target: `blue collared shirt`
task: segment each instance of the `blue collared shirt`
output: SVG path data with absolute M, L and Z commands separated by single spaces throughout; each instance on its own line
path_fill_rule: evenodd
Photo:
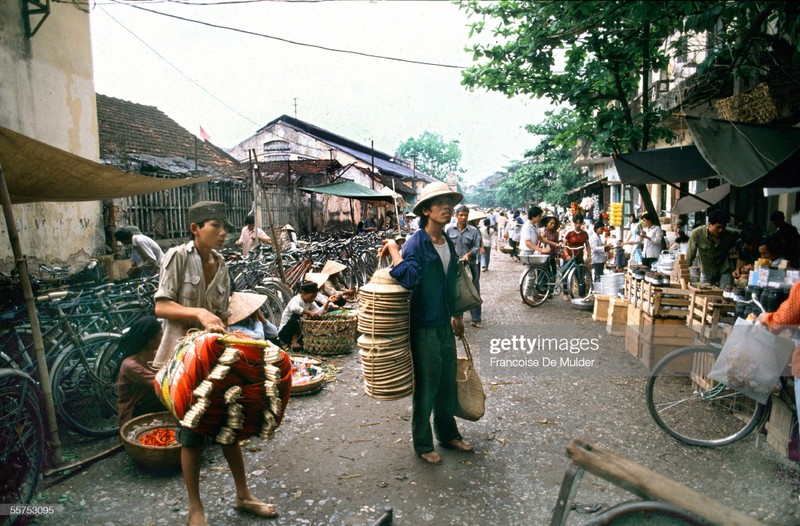
M 457 258 L 452 242 L 445 236 L 451 256 L 446 277 L 442 263 L 429 235 L 424 229 L 419 229 L 404 244 L 402 250 L 403 261 L 390 270 L 390 275 L 400 283 L 403 287 L 412 291 L 410 308 L 411 324 L 412 328 L 429 328 L 449 325 L 452 311 L 449 299 L 453 297 L 455 285 Z
M 446 228 L 446 232 L 448 236 L 452 241 L 459 259 L 468 253 L 472 254 L 470 260 L 470 264 L 477 265 L 479 252 L 481 245 L 481 235 L 477 228 L 467 225 L 464 231 L 460 231 L 456 225 L 451 225 Z

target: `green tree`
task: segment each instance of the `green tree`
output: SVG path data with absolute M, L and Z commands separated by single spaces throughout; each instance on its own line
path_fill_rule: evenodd
M 460 166 L 462 154 L 458 140 L 453 140 L 448 142 L 440 135 L 426 130 L 417 138 L 410 138 L 400 144 L 396 150 L 396 154 L 407 159 L 414 159 L 415 165 L 420 171 L 437 179 L 445 181 L 448 173 L 452 172 L 459 173 L 463 172 Z

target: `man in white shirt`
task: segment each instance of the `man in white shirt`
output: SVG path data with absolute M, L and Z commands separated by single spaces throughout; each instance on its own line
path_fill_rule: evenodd
M 132 249 L 131 259 L 132 265 L 128 272 L 129 276 L 133 276 L 138 275 L 142 277 L 150 277 L 158 274 L 161 262 L 164 256 L 163 250 L 154 240 L 142 234 L 134 234 L 126 228 L 120 228 L 114 232 L 115 239 L 125 245 L 130 245 Z

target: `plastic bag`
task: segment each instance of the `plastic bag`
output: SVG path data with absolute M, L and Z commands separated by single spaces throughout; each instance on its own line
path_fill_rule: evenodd
M 709 374 L 709 378 L 724 384 L 762 404 L 766 404 L 774 387 L 779 383 L 779 379 L 791 358 L 794 348 L 792 340 L 771 333 L 766 327 L 753 324 L 745 320 L 737 319 L 732 331 Z

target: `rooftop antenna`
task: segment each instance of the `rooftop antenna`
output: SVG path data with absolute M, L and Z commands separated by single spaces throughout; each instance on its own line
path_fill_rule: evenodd
M 293 98 L 294 104 L 294 116 L 296 120 L 297 118 L 297 97 Z

